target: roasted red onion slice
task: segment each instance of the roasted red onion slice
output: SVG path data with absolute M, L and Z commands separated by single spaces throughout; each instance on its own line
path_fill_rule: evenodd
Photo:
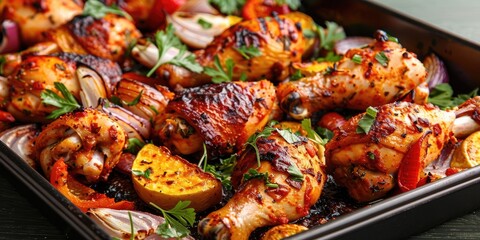
M 144 45 L 142 44 L 138 44 L 134 46 L 131 53 L 133 57 L 143 65 L 149 68 L 151 68 L 157 63 L 159 54 L 158 49 L 155 45 L 149 42 Z M 177 54 L 178 56 L 179 51 L 177 48 L 171 47 L 165 53 L 160 61 L 162 64 L 171 61 Z
M 432 53 L 426 57 L 423 62 L 427 72 L 426 82 L 428 82 L 429 89 L 432 89 L 439 84 L 443 83 L 447 83 L 449 82 L 449 78 L 448 73 L 444 64 L 442 60 L 441 60 L 433 53 Z
M 83 107 L 94 107 L 98 104 L 98 100 L 102 98 L 107 98 L 107 91 L 104 83 L 102 77 L 99 76 L 96 71 L 84 66 L 79 66 L 76 71 L 77 77 L 80 84 L 80 96 L 82 103 Z
M 115 95 L 122 100 L 126 102 L 131 102 L 138 97 L 140 97 L 139 102 L 131 106 L 123 106 L 127 109 L 133 113 L 145 119 L 154 119 L 157 114 L 163 113 L 169 101 L 169 100 L 173 98 L 173 93 L 166 88 L 159 87 L 160 91 L 144 83 L 132 79 L 124 78 L 119 82 L 116 90 Z
M 135 138 L 140 140 L 149 139 L 150 133 L 151 125 L 149 121 L 134 114 L 126 109 L 116 105 L 111 104 L 108 100 L 104 99 L 100 99 L 98 107 L 99 109 L 115 119 L 119 120 L 118 123 L 123 129 L 127 135 L 128 138 Z
M 5 20 L 2 24 L 2 33 L 0 43 L 0 53 L 6 53 L 15 52 L 19 51 L 20 47 L 19 31 L 18 26 L 15 22 L 9 20 Z
M 344 39 L 337 41 L 334 46 L 334 52 L 338 55 L 343 55 L 349 50 L 355 48 L 360 48 L 372 43 L 374 40 L 373 38 L 367 37 L 353 36 L 355 37 L 348 37 Z
M 183 12 L 198 13 L 207 13 L 217 15 L 220 13 L 214 7 L 210 5 L 209 0 L 191 0 L 189 1 L 188 1 L 180 7 L 177 11 Z
M 33 140 L 39 131 L 38 127 L 34 124 L 30 124 L 28 125 L 23 125 L 14 127 L 4 131 L 0 135 L 0 140 L 6 144 L 9 147 L 17 154 L 28 164 L 35 169 L 37 167 L 37 163 L 30 157 L 33 152 Z
M 164 223 L 165 220 L 161 217 L 146 212 L 123 210 L 117 210 L 106 208 L 97 208 L 88 210 L 87 214 L 113 238 L 127 239 L 131 239 L 132 226 L 134 230 L 134 239 L 165 239 L 155 234 L 156 230 L 160 224 Z M 194 239 L 189 236 L 181 239 Z M 132 220 L 130 222 L 130 215 Z

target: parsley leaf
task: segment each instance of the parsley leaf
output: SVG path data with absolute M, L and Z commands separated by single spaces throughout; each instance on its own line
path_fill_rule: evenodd
M 140 100 L 143 93 L 143 90 L 140 91 L 140 92 L 132 101 L 128 102 L 124 101 L 124 100 L 116 96 L 111 96 L 110 101 L 111 102 L 119 106 L 134 106 L 138 104 Z
M 300 0 L 275 0 L 275 1 L 278 5 L 282 5 L 287 4 L 289 8 L 293 10 L 297 10 L 301 5 L 301 4 Z
M 165 220 L 163 224 L 159 225 L 156 232 L 162 237 L 167 238 L 180 238 L 188 235 L 191 231 L 186 227 L 188 226 L 192 227 L 195 220 L 196 214 L 193 208 L 187 208 L 188 205 L 190 205 L 190 201 L 179 201 L 174 208 L 169 210 L 165 210 L 153 203 L 149 203 L 159 210 L 160 210 Z
M 307 137 L 315 143 L 324 145 L 326 142 L 320 137 L 318 133 L 315 132 L 312 128 L 311 123 L 311 119 L 307 118 L 308 119 L 303 119 L 301 123 L 302 129 L 306 131 L 307 133 Z
M 217 55 L 215 58 L 214 62 L 215 68 L 207 67 L 205 67 L 204 72 L 206 74 L 212 77 L 212 81 L 213 83 L 232 82 L 233 68 L 234 63 L 232 59 L 227 59 L 225 63 L 226 68 L 226 72 L 222 67 L 220 61 Z
M 387 32 L 388 41 L 395 42 L 395 43 L 399 43 L 398 37 L 397 39 L 396 37 L 389 35 Z
M 460 94 L 453 98 L 453 90 L 451 86 L 447 83 L 442 83 L 434 87 L 431 91 L 428 98 L 428 102 L 429 102 L 441 108 L 441 109 L 445 109 L 457 106 L 461 104 L 470 98 L 478 95 L 478 88 L 469 93 L 465 94 Z
M 169 63 L 179 66 L 184 67 L 194 72 L 200 72 L 204 69 L 195 61 L 195 55 L 187 52 L 187 48 L 174 33 L 176 32 L 172 24 L 168 24 L 164 31 L 157 31 L 155 35 L 155 45 L 157 46 L 159 54 L 157 62 L 153 68 L 147 73 L 147 77 L 150 77 L 162 64 Z M 172 59 L 167 62 L 163 59 L 166 53 L 169 48 L 177 48 L 179 51 L 177 55 Z
M 447 83 L 441 83 L 443 84 L 439 84 L 432 89 L 430 93 L 427 101 L 435 105 L 436 105 L 442 109 L 445 109 L 453 106 L 452 105 L 453 90 L 452 87 Z
M 326 55 L 325 57 L 321 57 L 317 58 L 317 61 L 320 62 L 337 62 L 341 60 L 342 58 L 342 56 L 340 55 L 336 55 L 333 51 L 329 51 Z
M 267 137 L 271 135 L 273 131 L 274 131 L 277 129 L 270 126 L 266 126 L 261 132 L 258 132 L 249 137 L 246 143 L 245 142 L 245 146 L 251 146 L 255 150 L 258 166 L 262 165 L 261 164 L 260 161 L 260 157 L 259 150 L 256 144 L 258 139 L 262 137 Z
M 301 141 L 301 139 L 294 133 L 289 130 L 285 129 L 276 129 L 276 130 L 284 139 L 284 140 L 290 144 L 296 143 Z
M 291 162 L 292 165 L 289 166 L 287 170 L 287 171 L 290 175 L 292 180 L 299 182 L 303 182 L 304 180 L 304 176 L 298 167 L 294 162 Z
M 380 52 L 376 54 L 375 53 L 375 58 L 382 66 L 387 67 L 388 65 L 389 60 L 388 58 L 382 50 L 381 52 Z
M 321 26 L 317 26 L 317 30 L 320 38 L 320 48 L 322 48 L 326 50 L 333 50 L 334 44 L 337 41 L 345 38 L 347 36 L 346 35 L 342 27 L 337 24 L 337 23 L 333 22 L 325 21 L 326 29 L 322 28 Z
M 220 163 L 213 165 L 208 164 L 206 167 L 205 172 L 208 172 L 221 181 L 222 185 L 224 186 L 226 190 L 231 191 L 232 189 L 231 179 L 231 175 L 233 171 L 233 169 L 236 164 L 236 155 L 234 154 L 229 157 L 230 158 L 224 159 L 220 159 Z
M 203 29 L 208 29 L 212 28 L 213 24 L 209 22 L 202 18 L 199 18 L 197 22 Z
M 362 62 L 363 61 L 361 56 L 357 54 L 354 54 L 352 58 L 352 61 L 357 64 L 361 64 Z
M 167 62 L 178 66 L 179 66 L 183 67 L 197 73 L 200 73 L 203 69 L 203 67 L 199 65 L 196 61 L 195 55 L 191 53 L 186 53 L 187 49 L 186 50 L 186 46 L 182 45 L 183 46 L 179 47 L 179 53 L 171 60 Z
M 204 170 L 202 171 L 206 171 L 207 166 L 208 156 L 207 152 L 206 145 L 207 144 L 203 143 L 203 152 L 202 156 L 199 161 L 198 166 L 202 169 Z M 203 168 L 202 166 L 203 164 Z
M 58 82 L 54 82 L 54 85 L 57 90 L 60 91 L 63 96 L 63 98 L 51 90 L 49 89 L 44 90 L 41 94 L 42 103 L 54 106 L 60 108 L 55 110 L 51 114 L 47 116 L 47 119 L 55 119 L 62 115 L 66 113 L 71 112 L 81 107 L 77 102 L 72 94 L 68 90 L 63 83 Z
M 253 46 L 248 46 L 242 45 L 242 46 L 238 48 L 233 48 L 237 51 L 246 59 L 248 60 L 252 58 L 253 57 L 261 56 L 262 54 L 260 50 L 257 47 Z
M 267 172 L 261 173 L 259 172 L 255 169 L 250 168 L 247 173 L 246 172 L 243 176 L 243 180 L 245 181 L 249 181 L 247 180 L 258 178 L 258 179 L 262 179 L 265 183 L 266 186 L 270 188 L 277 188 L 279 187 L 278 184 L 270 182 L 269 177 L 269 173 Z
M 127 13 L 114 4 L 110 6 L 108 6 L 104 5 L 101 1 L 95 0 L 89 0 L 85 3 L 82 15 L 87 16 L 91 16 L 97 19 L 103 18 L 105 15 L 110 13 L 125 17 L 126 18 L 132 21 L 132 17 Z
M 231 15 L 239 12 L 245 3 L 245 0 L 209 0 L 209 2 L 219 8 L 220 12 L 227 15 Z
M 358 133 L 363 133 L 367 134 L 370 130 L 373 125 L 374 122 L 378 112 L 379 111 L 372 107 L 368 107 L 364 116 L 359 120 L 358 125 L 356 131 Z
M 291 82 L 292 81 L 296 81 L 304 77 L 304 76 L 301 71 L 302 70 L 297 69 L 290 77 Z
M 133 154 L 137 154 L 138 152 L 145 144 L 144 142 L 136 138 L 130 138 L 128 139 L 127 148 L 124 150 L 126 151 Z
M 318 127 L 315 130 L 315 131 L 321 138 L 325 144 L 329 142 L 333 137 L 334 136 L 333 132 L 326 128 Z
M 132 174 L 136 176 L 142 176 L 147 179 L 151 179 L 150 178 L 151 171 L 149 167 L 148 169 L 144 171 L 136 170 L 132 170 Z

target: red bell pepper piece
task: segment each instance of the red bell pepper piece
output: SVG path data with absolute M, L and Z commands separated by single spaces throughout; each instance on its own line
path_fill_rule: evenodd
M 15 122 L 15 117 L 14 119 L 13 115 L 8 112 L 2 111 L 0 111 L 0 122 Z
M 101 194 L 77 181 L 73 177 L 68 174 L 67 166 L 61 158 L 60 160 L 56 161 L 52 168 L 50 176 L 50 183 L 61 193 L 83 212 L 86 212 L 90 208 L 106 208 L 130 210 L 134 210 L 134 203 L 129 201 L 121 201 L 117 202 L 112 198 L 107 197 L 105 194 Z
M 279 5 L 275 1 L 269 0 L 247 0 L 245 4 L 242 9 L 242 16 L 244 19 L 249 20 L 264 17 L 271 16 L 273 12 L 275 12 L 279 14 L 285 14 L 290 12 L 290 9 L 287 4 L 283 4 Z
M 428 131 L 419 138 L 416 142 L 412 144 L 407 152 L 403 158 L 399 168 L 397 182 L 401 192 L 405 192 L 416 188 L 418 183 L 420 180 L 420 172 L 424 166 L 422 163 L 425 156 L 427 152 L 427 143 L 425 140 L 427 135 L 429 135 L 432 131 Z

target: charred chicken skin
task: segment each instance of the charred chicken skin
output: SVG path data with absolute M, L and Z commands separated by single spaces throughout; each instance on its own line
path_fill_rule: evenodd
M 104 82 L 106 91 L 110 97 L 116 83 L 120 80 L 121 74 L 120 67 L 114 62 L 88 55 L 79 55 L 67 53 L 61 53 L 54 56 L 27 56 L 15 69 L 12 74 L 8 76 L 8 82 L 11 86 L 10 91 L 10 100 L 7 104 L 7 109 L 17 120 L 25 122 L 44 122 L 49 121 L 45 118 L 55 109 L 55 107 L 43 104 L 41 97 L 42 92 L 48 89 L 53 91 L 61 95 L 59 91 L 55 88 L 54 83 L 58 82 L 63 84 L 77 100 L 80 99 L 80 86 L 76 71 L 79 66 L 88 66 L 97 72 Z
M 275 89 L 272 83 L 266 80 L 257 82 L 238 82 L 204 85 L 200 87 L 186 89 L 178 94 L 167 105 L 167 114 L 159 115 L 155 120 L 154 130 L 164 145 L 182 154 L 190 154 L 202 150 L 202 144 L 205 143 L 209 153 L 216 155 L 230 154 L 244 144 L 248 137 L 264 126 L 275 114 L 277 109 Z
M 351 197 L 361 202 L 371 201 L 385 196 L 388 192 L 396 186 L 396 180 L 399 168 L 403 161 L 408 161 L 407 152 L 419 141 L 423 142 L 421 151 L 423 155 L 420 159 L 420 170 L 438 157 L 445 143 L 453 136 L 452 129 L 456 113 L 443 111 L 432 105 L 420 105 L 404 102 L 391 103 L 376 108 L 378 112 L 371 128 L 367 134 L 358 132 L 359 122 L 365 114 L 355 116 L 335 130 L 334 138 L 326 145 L 325 155 L 329 172 L 338 184 L 346 187 Z
M 258 139 L 256 143 L 258 148 L 261 162 L 258 167 L 256 154 L 251 147 L 242 152 L 232 175 L 232 183 L 237 191 L 224 207 L 211 213 L 198 223 L 198 232 L 206 239 L 247 239 L 252 231 L 260 227 L 283 224 L 307 215 L 311 206 L 319 199 L 326 177 L 323 153 L 323 147 L 301 136 L 299 142 L 289 143 L 279 134 L 275 132 L 268 137 Z M 253 169 L 262 174 L 266 174 L 269 183 L 277 186 L 268 185 L 265 179 L 259 178 L 245 179 L 244 175 Z M 303 176 L 300 181 L 288 173 L 296 165 Z
M 35 154 L 45 175 L 49 178 L 51 169 L 55 162 L 63 158 L 66 164 L 70 166 L 73 174 L 78 176 L 82 176 L 85 181 L 91 183 L 100 180 L 106 180 L 109 174 L 118 162 L 126 143 L 126 134 L 117 122 L 104 113 L 94 109 L 88 108 L 81 111 L 70 113 L 62 116 L 53 122 L 47 125 L 35 140 Z
M 72 19 L 77 15 L 81 14 L 83 10 L 83 5 L 82 1 L 70 0 L 6 0 L 5 6 L 2 18 L 11 20 L 17 23 L 20 28 L 21 38 L 22 42 L 27 46 L 46 40 L 46 32 L 52 29 L 54 29 L 64 24 Z
M 70 52 L 80 54 L 88 54 L 116 61 L 122 61 L 126 51 L 129 46 L 133 41 L 141 36 L 141 34 L 132 22 L 125 18 L 117 15 L 107 14 L 103 18 L 97 19 L 90 16 L 77 16 L 64 25 L 47 33 L 47 39 L 56 43 L 63 52 Z
M 260 18 L 241 22 L 231 27 L 217 37 L 204 49 L 195 52 L 198 62 L 205 67 L 215 67 L 215 57 L 217 57 L 225 70 L 225 60 L 232 59 L 236 66 L 233 69 L 233 80 L 239 80 L 243 74 L 249 82 L 263 79 L 267 79 L 273 82 L 277 82 L 285 79 L 289 76 L 291 63 L 296 62 L 301 62 L 302 57 L 306 55 L 312 48 L 315 40 L 306 38 L 303 34 L 303 30 L 315 28 L 314 21 L 308 16 L 298 12 L 284 15 L 277 15 L 267 18 Z M 177 84 L 185 87 L 191 87 L 211 82 L 210 77 L 203 74 L 196 74 L 175 66 L 164 64 L 157 71 L 158 76 L 168 81 L 170 86 L 174 88 Z M 242 49 L 246 48 L 256 48 L 260 50 L 261 55 L 257 56 L 249 56 L 241 53 Z
M 291 81 L 278 86 L 278 96 L 281 108 L 292 117 L 296 119 L 301 119 L 309 117 L 314 113 L 323 110 L 338 108 L 344 108 L 362 110 L 370 106 L 378 106 L 398 100 L 425 81 L 426 77 L 426 70 L 422 63 L 417 59 L 415 54 L 410 52 L 403 48 L 398 43 L 386 40 L 385 32 L 377 32 L 376 41 L 366 48 L 349 50 L 343 58 L 326 72 L 320 72 L 313 76 L 303 78 L 298 81 Z M 357 60 L 353 61 L 354 55 Z M 361 59 L 360 63 L 355 62 Z

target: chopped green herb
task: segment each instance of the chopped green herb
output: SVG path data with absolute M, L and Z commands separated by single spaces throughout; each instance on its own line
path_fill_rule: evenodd
M 54 85 L 57 90 L 61 92 L 63 98 L 51 90 L 49 89 L 44 90 L 41 94 L 42 103 L 54 106 L 59 108 L 54 110 L 51 114 L 47 116 L 47 119 L 55 119 L 62 115 L 73 111 L 81 107 L 77 102 L 72 94 L 68 90 L 63 83 L 58 82 L 54 82 Z
M 156 115 L 160 114 L 159 113 L 157 109 L 156 110 L 155 106 L 151 105 L 149 107 L 155 114 Z
M 325 57 L 321 57 L 317 58 L 317 61 L 320 62 L 337 62 L 341 60 L 342 58 L 342 56 L 340 55 L 336 55 L 333 51 L 329 51 L 326 55 Z
M 153 203 L 149 203 L 159 210 L 162 214 L 166 222 L 158 226 L 156 233 L 162 237 L 167 238 L 179 238 L 184 237 L 190 234 L 190 230 L 186 227 L 192 226 L 195 220 L 196 214 L 193 208 L 187 208 L 188 205 L 190 205 L 190 201 L 179 201 L 174 208 L 169 210 L 165 210 Z
M 96 0 L 89 0 L 85 2 L 85 3 L 82 15 L 87 16 L 91 16 L 97 19 L 103 18 L 105 15 L 110 13 L 125 17 L 126 18 L 132 21 L 132 17 L 127 13 L 114 4 L 110 5 L 112 6 L 107 6 L 100 1 Z
M 208 29 L 212 28 L 213 24 L 207 21 L 202 18 L 199 18 L 197 22 L 203 29 Z
M 269 178 L 269 174 L 268 172 L 260 173 L 255 169 L 250 168 L 247 173 L 246 172 L 243 176 L 243 180 L 246 181 L 257 178 L 262 180 L 264 181 L 266 186 L 270 188 L 277 188 L 279 187 L 278 184 L 270 182 Z
M 315 143 L 324 145 L 326 142 L 320 137 L 318 133 L 315 132 L 312 128 L 311 123 L 311 119 L 307 118 L 308 119 L 303 119 L 301 123 L 302 129 L 306 131 L 307 133 L 307 137 Z
M 150 178 L 151 171 L 150 168 L 144 171 L 136 170 L 132 170 L 132 174 L 136 176 L 141 176 L 147 179 L 151 179 Z
M 337 67 L 336 63 L 332 66 L 328 66 L 324 71 L 324 75 L 330 75 L 337 71 Z
M 326 25 L 326 29 L 321 27 L 322 26 L 318 26 L 317 30 L 320 38 L 320 48 L 327 50 L 333 50 L 333 49 L 335 42 L 343 39 L 347 36 L 346 35 L 342 27 L 337 24 L 338 23 L 326 21 L 325 24 Z
M 272 133 L 276 128 L 274 128 L 270 126 L 266 126 L 261 132 L 258 132 L 249 137 L 246 143 L 244 144 L 247 146 L 251 146 L 255 150 L 258 166 L 260 166 L 260 157 L 259 150 L 256 143 L 257 143 L 257 140 L 262 137 L 267 137 L 271 135 Z
M 390 41 L 394 42 L 399 43 L 398 37 L 397 39 L 396 37 L 389 35 L 387 32 L 388 41 Z
M 174 58 L 167 62 L 174 65 L 183 67 L 197 73 L 200 73 L 203 69 L 203 67 L 199 64 L 196 61 L 195 55 L 190 53 L 186 53 L 187 50 L 185 45 L 181 45 L 183 46 L 179 47 L 179 52 Z
M 138 152 L 145 144 L 144 142 L 136 138 L 130 138 L 128 139 L 127 148 L 124 150 L 126 151 L 133 154 L 137 154 Z
M 305 38 L 311 39 L 316 37 L 317 35 L 318 34 L 314 31 L 310 29 L 305 29 L 304 31 L 303 29 L 303 34 Z
M 223 69 L 219 60 L 218 56 L 215 56 L 215 58 L 214 62 L 215 68 L 207 67 L 205 67 L 204 72 L 206 74 L 212 77 L 212 82 L 215 83 L 230 82 L 232 81 L 233 69 L 234 62 L 230 58 L 225 61 L 226 70 Z
M 6 57 L 3 55 L 1 55 L 0 58 L 0 75 L 3 76 L 4 74 L 4 66 L 7 61 L 6 62 Z
M 257 47 L 253 46 L 246 46 L 242 45 L 242 46 L 238 48 L 233 48 L 237 51 L 246 59 L 250 59 L 253 57 L 261 56 L 262 54 L 262 53 Z
M 388 58 L 383 51 L 380 52 L 375 55 L 375 58 L 382 66 L 387 67 L 388 65 L 389 60 Z
M 357 64 L 361 64 L 362 62 L 362 57 L 360 55 L 356 54 L 354 54 L 352 58 L 352 61 Z
M 377 115 L 378 110 L 372 107 L 368 107 L 365 114 L 359 121 L 356 131 L 358 133 L 363 133 L 367 134 L 370 130 L 373 125 L 374 122 Z
M 453 90 L 452 87 L 447 83 L 441 83 L 443 84 L 439 84 L 432 89 L 430 93 L 428 98 L 428 102 L 438 106 L 442 109 L 445 109 L 453 106 L 452 105 Z
M 230 158 L 224 159 L 220 159 L 220 163 L 213 165 L 207 164 L 205 172 L 208 172 L 212 174 L 218 179 L 220 180 L 227 191 L 232 191 L 231 176 L 233 169 L 236 163 L 236 155 L 234 154 L 229 157 Z
M 127 102 L 117 96 L 111 96 L 109 100 L 113 103 L 119 106 L 134 106 L 138 104 L 140 100 L 143 93 L 143 90 L 139 91 L 141 92 L 132 100 L 133 101 Z
M 200 72 L 204 69 L 195 61 L 195 55 L 187 52 L 187 48 L 174 33 L 175 30 L 172 24 L 168 24 L 164 31 L 157 31 L 155 35 L 155 44 L 159 50 L 158 60 L 154 67 L 147 73 L 147 77 L 150 77 L 155 71 L 159 67 L 167 62 L 163 59 L 166 53 L 169 48 L 177 48 L 179 51 L 177 55 L 173 59 L 168 62 L 174 65 L 184 67 L 194 72 Z
M 442 83 L 434 87 L 431 91 L 428 98 L 428 102 L 429 102 L 443 109 L 451 108 L 457 106 L 461 104 L 470 98 L 478 95 L 478 88 L 469 93 L 465 94 L 460 94 L 453 98 L 453 90 L 451 86 L 447 83 Z
M 292 180 L 299 182 L 303 182 L 304 180 L 304 176 L 298 167 L 294 162 L 291 162 L 292 165 L 289 166 L 287 170 L 287 171 L 290 175 Z
M 245 3 L 245 0 L 209 0 L 209 4 L 210 3 L 216 6 L 217 6 L 221 13 L 228 15 L 233 15 L 231 14 L 239 13 L 241 9 Z
M 129 210 L 128 213 L 129 219 L 131 230 L 130 240 L 134 240 L 135 239 L 135 235 L 133 221 L 131 214 L 131 213 Z
M 239 80 L 242 81 L 247 81 L 248 77 L 248 75 L 244 72 L 242 72 L 240 77 Z
M 301 139 L 294 133 L 287 129 L 276 129 L 278 133 L 282 136 L 284 140 L 290 144 L 296 143 L 301 141 Z
M 374 153 L 369 151 L 368 153 L 367 151 L 367 155 L 369 159 L 374 160 L 375 160 L 375 154 Z
M 301 5 L 301 4 L 300 0 L 275 0 L 275 1 L 278 5 L 282 5 L 287 4 L 289 8 L 293 10 L 297 10 Z
M 291 82 L 292 81 L 296 81 L 304 77 L 304 76 L 301 71 L 302 70 L 297 69 L 290 77 Z
M 204 171 L 206 171 L 207 166 L 208 156 L 207 152 L 206 145 L 207 144 L 203 143 L 203 153 L 201 159 L 199 161 L 198 166 Z
M 320 136 L 324 143 L 325 144 L 329 142 L 333 137 L 334 136 L 333 132 L 328 129 L 320 127 L 317 127 L 315 130 L 316 134 L 317 132 L 319 136 Z

